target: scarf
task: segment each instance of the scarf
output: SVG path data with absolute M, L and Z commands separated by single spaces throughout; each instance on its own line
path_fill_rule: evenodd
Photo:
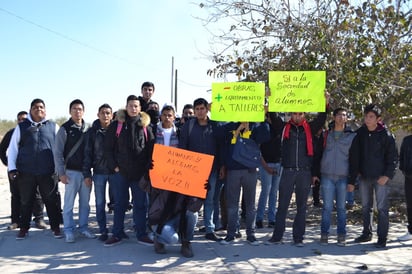
M 292 125 L 299 126 L 303 126 L 306 137 L 306 142 L 307 152 L 308 156 L 313 156 L 313 150 L 312 135 L 310 127 L 307 121 L 305 120 L 298 124 L 295 123 L 291 120 L 290 119 L 288 123 L 286 123 L 283 133 L 283 139 L 289 139 L 289 137 L 290 129 Z

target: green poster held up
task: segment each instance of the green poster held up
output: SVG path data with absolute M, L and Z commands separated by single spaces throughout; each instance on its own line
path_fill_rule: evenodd
M 269 71 L 269 86 L 271 93 L 269 97 L 269 111 L 274 112 L 325 112 L 325 97 L 326 75 L 326 71 Z
M 264 120 L 265 83 L 245 82 L 229 82 L 227 83 L 212 83 L 212 96 L 211 119 L 217 121 L 240 122 L 263 122 Z

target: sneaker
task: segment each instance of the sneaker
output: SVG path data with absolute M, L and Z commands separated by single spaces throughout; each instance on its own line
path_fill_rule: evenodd
M 247 236 L 247 241 L 248 241 L 250 245 L 255 246 L 261 245 L 260 244 L 260 243 L 256 238 L 254 235 L 249 235 L 251 236 Z
M 60 228 L 55 228 L 57 229 L 53 229 L 53 234 L 54 238 L 59 239 L 63 238 L 64 237 L 62 233 L 61 232 Z
M 104 246 L 108 247 L 116 245 L 121 243 L 122 239 L 118 238 L 114 236 L 112 236 L 112 237 L 105 241 Z
M 412 240 L 412 234 L 408 232 L 406 234 L 397 238 L 399 242 L 400 241 L 407 241 Z
M 159 242 L 155 239 L 154 242 L 154 249 L 157 254 L 166 254 L 165 245 Z
M 21 240 L 25 239 L 28 235 L 28 229 L 22 228 L 20 228 L 20 230 L 17 235 L 16 238 L 16 240 Z
M 274 228 L 275 226 L 275 222 L 271 221 L 269 221 L 268 224 L 268 226 L 266 227 L 270 228 Z
M 349 210 L 353 210 L 354 206 L 354 204 L 346 204 L 346 209 Z
M 376 243 L 373 245 L 377 248 L 385 248 L 386 246 L 387 239 L 385 238 L 379 238 L 377 242 L 378 243 Z
M 207 240 L 216 241 L 220 241 L 223 239 L 218 237 L 214 234 L 216 233 L 207 233 L 206 232 L 205 237 Z
M 259 229 L 263 228 L 263 222 L 261 221 L 256 221 L 255 225 L 257 229 Z
M 99 241 L 106 242 L 108 238 L 108 234 L 106 233 L 102 233 L 98 238 Z
M 152 246 L 154 244 L 153 240 L 148 237 L 148 235 L 145 235 L 139 238 L 138 239 L 138 243 L 143 244 L 141 245 Z
M 346 239 L 345 235 L 342 235 L 338 234 L 337 243 L 338 246 L 346 246 Z
M 324 246 L 328 245 L 328 234 L 321 234 L 320 243 L 320 244 Z
M 241 238 L 242 236 L 241 232 L 239 231 L 238 230 L 235 234 L 235 238 Z
M 227 236 L 222 240 L 221 239 L 220 244 L 224 245 L 228 245 L 233 243 L 234 241 L 234 237 L 228 236 Z
M 13 230 L 19 228 L 19 227 L 18 223 L 12 223 L 6 228 L 9 230 Z
M 40 220 L 36 220 L 35 223 L 35 227 L 39 229 L 45 229 L 47 228 L 47 224 L 45 223 L 43 219 L 38 219 Z
M 181 247 L 181 253 L 184 257 L 189 258 L 193 257 L 194 255 L 192 250 L 191 243 L 188 241 L 183 241 Z
M 89 231 L 87 230 L 83 231 L 82 230 L 81 235 L 82 235 L 87 238 L 90 239 L 95 239 L 97 236 Z
M 65 233 L 65 242 L 68 243 L 73 243 L 75 242 L 75 238 L 73 233 Z
M 302 240 L 297 240 L 295 241 L 294 242 L 294 246 L 299 247 L 304 247 L 304 244 Z
M 281 240 L 276 240 L 273 238 L 271 238 L 268 240 L 263 244 L 268 245 L 276 245 L 283 244 L 282 240 L 280 239 Z
M 370 234 L 362 234 L 358 237 L 354 239 L 355 243 L 367 242 L 372 240 L 372 235 Z

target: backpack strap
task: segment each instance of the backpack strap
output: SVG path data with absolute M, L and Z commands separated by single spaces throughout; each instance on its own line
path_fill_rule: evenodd
M 116 137 L 119 137 L 120 135 L 120 133 L 122 129 L 123 123 L 122 121 L 118 121 L 116 132 Z

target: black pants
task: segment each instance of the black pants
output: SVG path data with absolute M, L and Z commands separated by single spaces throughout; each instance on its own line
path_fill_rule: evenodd
M 57 184 L 54 174 L 40 175 L 24 174 L 20 173 L 17 180 L 21 199 L 21 209 L 20 228 L 30 229 L 30 220 L 33 208 L 35 197 L 35 193 L 38 188 L 42 199 L 45 205 L 48 216 L 51 229 L 58 229 L 62 218 L 61 213 L 61 208 Z
M 19 224 L 20 222 L 20 208 L 21 200 L 20 202 L 21 197 L 17 180 L 13 181 L 9 181 L 9 183 L 11 195 L 11 223 L 15 223 Z M 44 218 L 44 213 L 43 215 L 44 210 L 44 205 L 40 195 L 39 189 L 37 187 L 35 194 L 32 213 L 33 216 L 35 221 L 37 221 Z
M 406 175 L 405 178 L 405 194 L 407 209 L 408 228 L 408 231 L 411 235 L 412 233 L 412 174 L 410 175 Z

